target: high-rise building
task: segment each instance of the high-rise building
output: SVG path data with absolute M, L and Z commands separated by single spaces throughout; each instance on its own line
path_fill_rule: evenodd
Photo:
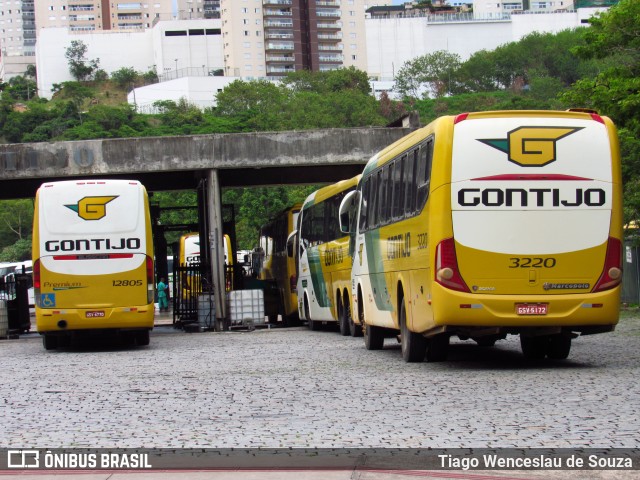
M 220 0 L 225 64 L 225 75 L 249 77 L 254 76 L 280 76 L 299 70 L 323 71 L 352 66 L 366 71 L 365 10 L 372 5 L 390 5 L 393 0 L 378 0 L 373 2 L 362 0 Z
M 36 38 L 34 4 L 34 0 L 14 1 L 0 1 L 0 77 L 5 81 L 14 76 L 23 74 L 28 64 L 34 64 Z
M 64 27 L 75 33 L 93 33 L 101 31 L 137 31 L 152 28 L 158 21 L 220 18 L 220 0 L 158 0 L 150 1 L 121 0 L 0 0 L 0 78 L 6 80 L 16 75 L 23 75 L 28 64 L 34 64 L 35 49 L 37 33 L 41 28 Z

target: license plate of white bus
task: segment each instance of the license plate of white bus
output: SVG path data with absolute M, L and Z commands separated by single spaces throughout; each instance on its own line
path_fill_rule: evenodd
M 103 311 L 87 311 L 86 314 L 86 318 L 101 318 L 105 317 L 105 312 Z
M 535 304 L 517 303 L 516 306 L 516 313 L 519 315 L 546 315 L 548 312 L 548 304 Z

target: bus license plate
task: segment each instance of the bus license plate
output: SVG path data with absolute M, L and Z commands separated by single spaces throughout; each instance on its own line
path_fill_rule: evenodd
M 519 315 L 546 315 L 548 312 L 548 304 L 516 304 L 516 313 Z
M 105 312 L 103 311 L 87 311 L 86 314 L 86 318 L 101 318 L 105 317 Z

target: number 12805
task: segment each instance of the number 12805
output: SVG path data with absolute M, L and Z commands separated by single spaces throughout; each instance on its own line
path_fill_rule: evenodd
M 142 280 L 113 280 L 112 285 L 112 286 L 117 287 L 125 287 L 138 286 L 142 286 L 143 283 Z

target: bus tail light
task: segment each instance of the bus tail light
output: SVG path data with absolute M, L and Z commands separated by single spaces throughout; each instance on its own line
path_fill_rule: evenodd
M 290 276 L 290 289 L 291 293 L 297 293 L 297 277 L 294 273 L 294 275 Z
M 609 236 L 608 241 L 604 267 L 601 276 L 592 291 L 599 292 L 613 288 L 621 283 L 622 279 L 622 245 L 620 240 Z
M 470 293 L 470 291 L 462 278 L 458 269 L 455 247 L 455 243 L 453 238 L 449 238 L 440 242 L 436 248 L 435 271 L 435 278 L 436 282 L 449 289 Z
M 40 259 L 37 259 L 33 264 L 33 279 L 34 295 L 35 299 L 40 299 L 41 279 L 41 268 Z
M 154 265 L 153 260 L 150 256 L 146 256 L 146 263 L 147 285 L 147 303 L 149 304 L 154 302 L 155 287 L 154 284 Z

